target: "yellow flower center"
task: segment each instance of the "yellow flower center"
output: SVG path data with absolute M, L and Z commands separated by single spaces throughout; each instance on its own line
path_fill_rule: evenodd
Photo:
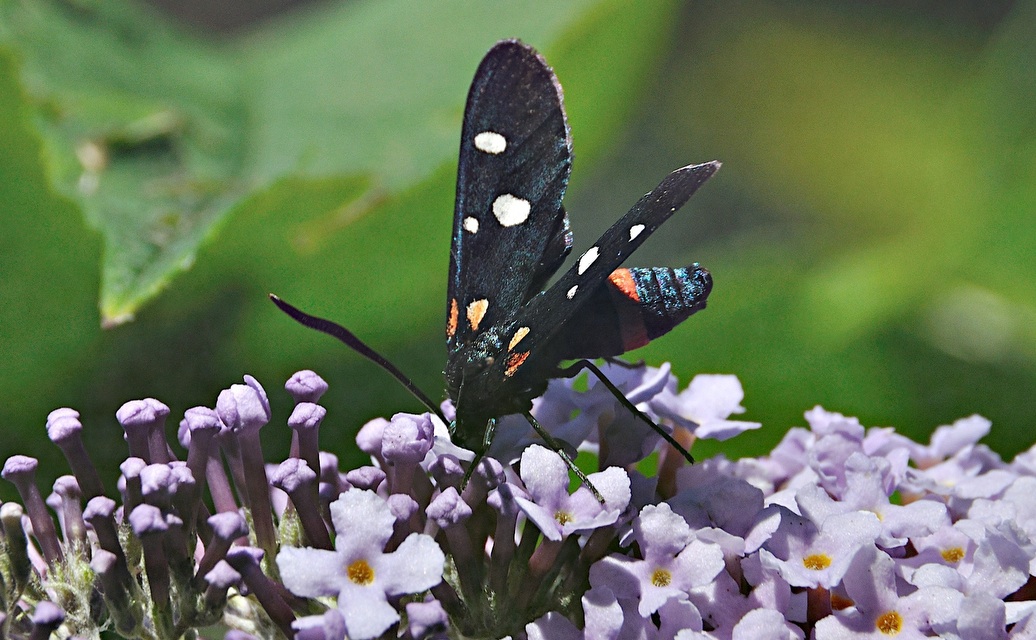
M 371 566 L 364 560 L 360 559 L 353 562 L 347 567 L 347 575 L 350 581 L 358 585 L 365 586 L 371 584 L 374 580 L 374 572 Z
M 899 634 L 903 627 L 903 618 L 899 613 L 893 610 L 882 614 L 876 619 L 875 624 L 876 628 L 884 635 L 894 636 Z
M 808 569 L 818 571 L 828 568 L 832 563 L 832 558 L 825 554 L 812 554 L 803 558 L 803 565 Z
M 554 518 L 559 524 L 564 525 L 572 521 L 573 519 L 570 513 L 559 511 L 554 514 Z
M 942 558 L 948 562 L 952 563 L 956 563 L 962 560 L 965 556 L 965 552 L 963 548 L 959 547 L 952 547 L 943 550 L 941 553 Z
M 652 573 L 651 582 L 655 587 L 665 587 L 669 586 L 672 580 L 672 574 L 666 569 L 659 568 Z

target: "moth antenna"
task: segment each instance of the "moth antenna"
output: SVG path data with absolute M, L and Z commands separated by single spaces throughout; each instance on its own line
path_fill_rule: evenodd
M 326 334 L 337 339 L 358 353 L 382 368 L 394 377 L 432 413 L 441 419 L 446 426 L 450 424 L 441 411 L 411 380 L 394 365 L 363 342 L 350 331 L 335 322 L 307 314 L 273 294 L 269 294 L 272 301 L 285 313 L 302 325 Z

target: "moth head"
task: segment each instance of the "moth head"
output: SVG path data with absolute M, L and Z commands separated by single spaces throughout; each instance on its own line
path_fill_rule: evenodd
M 489 329 L 472 337 L 471 340 L 449 354 L 445 374 L 451 388 L 451 397 L 453 397 L 453 387 L 471 383 L 475 379 L 493 369 L 497 364 L 503 349 L 503 341 L 499 332 Z
M 508 414 L 526 411 L 532 404 L 525 394 L 518 393 L 508 372 L 509 354 L 507 344 L 508 333 L 490 328 L 475 336 L 461 348 L 450 354 L 447 364 L 446 375 L 448 392 L 456 407 L 456 419 L 453 430 L 455 444 L 480 452 L 483 447 L 486 430 L 491 420 Z

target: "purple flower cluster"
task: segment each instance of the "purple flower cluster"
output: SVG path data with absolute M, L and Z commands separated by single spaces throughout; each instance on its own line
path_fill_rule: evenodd
M 16 639 L 95 638 L 106 628 L 124 637 L 162 640 L 224 633 L 227 639 L 494 638 L 676 639 L 1036 638 L 1036 447 L 1008 463 L 979 443 L 991 424 L 977 415 L 938 429 L 927 446 L 913 442 L 889 428 L 864 428 L 857 420 L 816 408 L 805 414 L 809 429 L 793 428 L 768 456 L 731 461 L 720 456 L 691 465 L 598 383 L 553 380 L 532 411 L 566 448 L 595 453 L 599 471 L 587 475 L 603 502 L 587 486 L 573 485 L 567 468 L 519 416 L 502 419 L 488 455 L 468 474 L 473 454 L 449 443 L 446 426 L 430 415 L 399 414 L 365 424 L 355 439 L 372 464 L 345 471 L 317 442 L 326 410 L 317 403 L 328 386 L 313 372 L 299 372 L 285 385 L 294 400 L 290 458 L 274 466 L 264 461 L 259 433 L 272 414 L 266 392 L 251 376 L 221 393 L 214 407 L 188 409 L 177 433 L 185 454 L 178 456 L 164 434 L 169 408 L 154 399 L 129 402 L 116 413 L 130 451 L 117 480 L 118 503 L 104 493 L 107 473 L 96 469 L 86 454 L 78 413 L 68 408 L 52 411 L 46 428 L 73 470 L 45 501 L 35 483 L 35 459 L 12 455 L 2 475 L 17 486 L 23 504 L 0 504 L 0 636 Z M 605 366 L 606 373 L 632 402 L 689 448 L 696 438 L 726 439 L 760 425 L 728 419 L 741 411 L 742 389 L 734 376 L 699 375 L 681 392 L 668 368 Z

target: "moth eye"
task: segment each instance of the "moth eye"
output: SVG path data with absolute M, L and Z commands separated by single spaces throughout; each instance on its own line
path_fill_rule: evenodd
M 475 359 L 468 362 L 464 365 L 465 376 L 473 376 L 479 374 L 492 367 L 495 362 L 495 356 L 488 356 L 484 358 Z

